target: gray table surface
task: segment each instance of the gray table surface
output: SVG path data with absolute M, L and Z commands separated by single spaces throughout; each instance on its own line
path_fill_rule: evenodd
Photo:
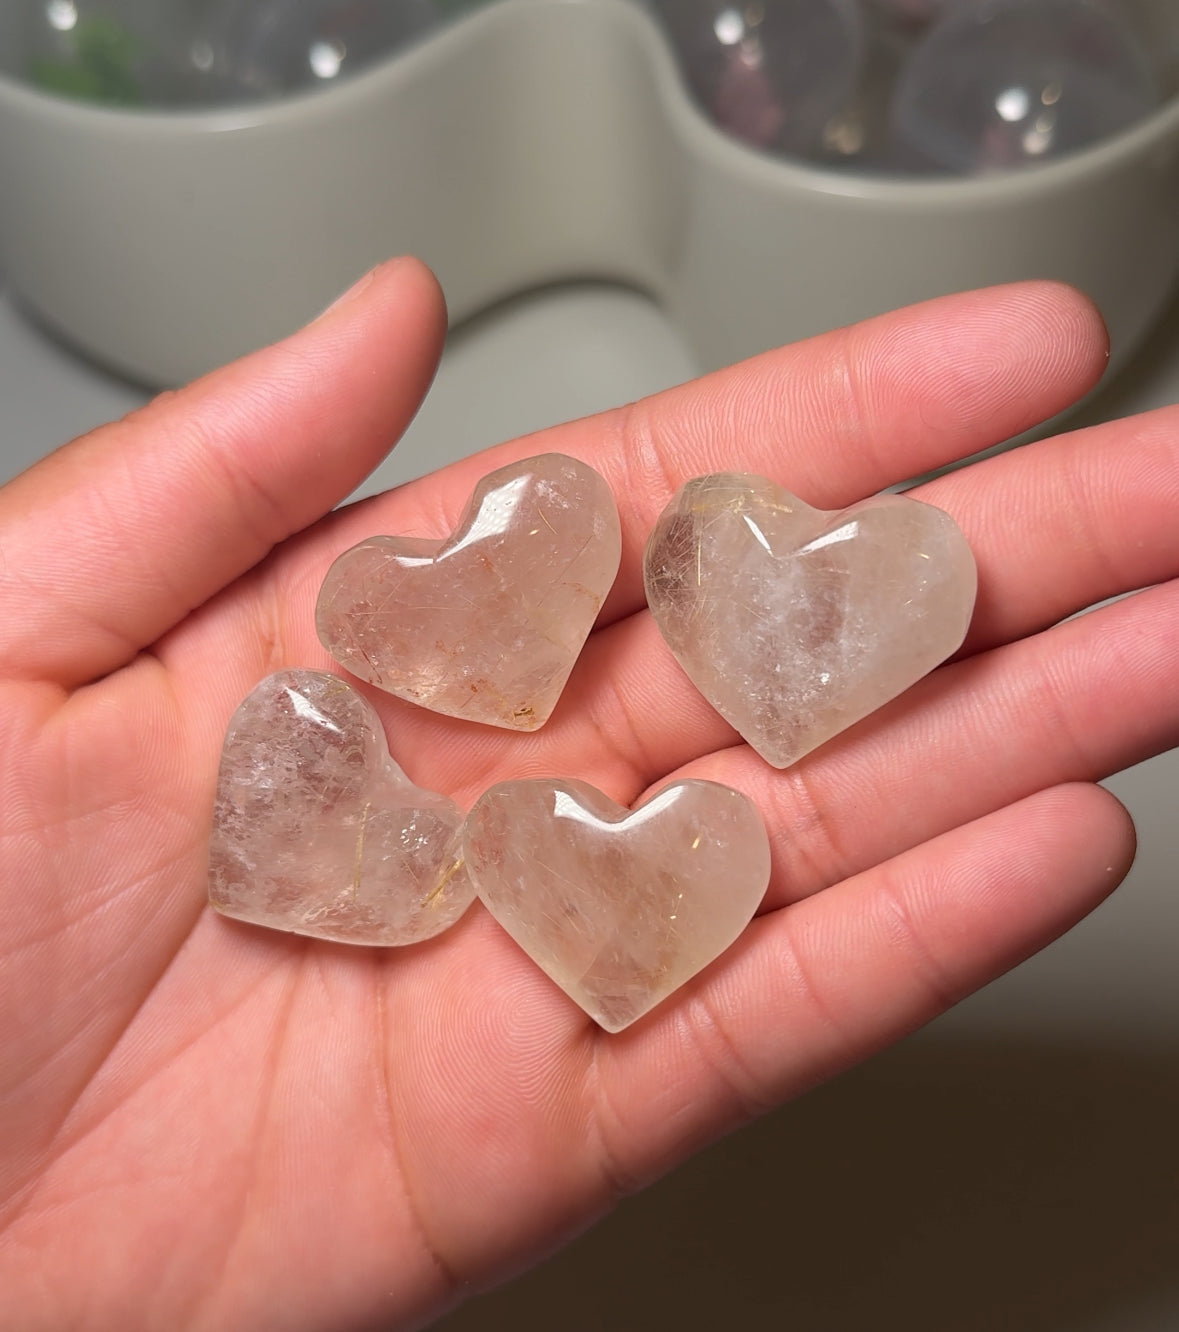
M 1136 819 L 1140 840 L 1139 859 L 1119 894 L 1072 933 L 899 1048 L 714 1148 L 618 1212 L 541 1269 L 443 1320 L 449 1332 L 506 1327 L 627 1332 L 724 1327 L 832 1332 L 898 1328 L 911 1332 L 1155 1332 L 1179 1328 L 1179 820 L 1179 750 L 1109 780 Z M 692 357 L 663 314 L 638 294 L 589 283 L 537 293 L 499 308 L 452 334 L 436 386 L 402 444 L 359 493 L 372 493 L 503 438 L 623 402 L 692 376 Z M 75 434 L 139 405 L 146 394 L 87 365 L 34 328 L 0 292 L 0 482 Z M 1107 419 L 1179 400 L 1179 305 L 1133 365 L 1083 409 L 1081 421 Z

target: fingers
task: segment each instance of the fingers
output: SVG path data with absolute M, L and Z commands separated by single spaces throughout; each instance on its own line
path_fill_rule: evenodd
M 1034 632 L 1099 601 L 1179 575 L 1179 408 L 1172 407 L 1047 440 L 988 459 L 914 490 L 912 494 L 952 513 L 968 538 L 979 566 L 979 590 L 971 628 L 962 652 L 968 654 Z
M 691 476 L 718 470 L 741 470 L 770 475 L 819 507 L 836 507 L 994 444 L 1060 412 L 1094 385 L 1107 361 L 1107 340 L 1098 314 L 1084 296 L 1052 283 L 1029 283 L 943 298 L 768 353 L 615 412 L 550 429 L 478 455 L 362 505 L 335 520 L 312 555 L 321 571 L 345 548 L 379 531 L 439 538 L 449 533 L 479 478 L 510 461 L 553 450 L 578 457 L 604 473 L 618 501 L 623 525 L 623 565 L 602 622 L 634 610 L 643 603 L 640 553 L 654 521 L 678 485 Z
M 772 772 L 745 747 L 727 750 L 686 766 L 674 776 L 706 778 L 736 787 L 755 800 L 771 832 L 776 875 L 764 907 L 770 910 L 805 897 L 1048 787 L 1096 780 L 1179 743 L 1179 689 L 1175 688 L 1179 653 L 1179 583 L 1172 583 L 1114 603 L 1038 635 L 940 669 L 904 696 L 782 773 Z
M 811 830 L 788 851 L 802 893 L 828 881 L 809 861 L 844 875 L 862 867 L 821 846 L 825 836 L 837 846 L 849 837 L 808 806 L 862 806 L 874 812 L 873 830 L 893 830 L 892 801 L 911 797 L 928 817 L 924 837 L 1053 783 L 1097 778 L 1165 747 L 1174 724 L 1175 668 L 1179 647 L 1154 595 L 1047 638 L 1028 653 L 1006 654 L 977 674 L 937 672 L 938 685 L 920 685 L 891 710 L 854 730 L 854 749 L 837 739 L 777 781 L 787 826 Z M 914 493 L 949 509 L 967 533 L 980 567 L 980 594 L 967 648 L 973 653 L 1036 630 L 1103 598 L 1179 575 L 1174 513 L 1179 504 L 1179 408 L 1030 445 L 942 478 Z M 495 776 L 533 776 L 568 770 L 574 755 L 582 775 L 626 803 L 671 773 L 739 739 L 690 683 L 669 654 L 650 616 L 640 612 L 592 635 L 552 720 L 537 735 L 514 737 L 506 750 L 499 734 L 437 719 L 397 700 L 379 700 L 392 742 L 417 779 L 469 801 Z M 300 562 L 275 599 L 285 617 L 286 664 L 327 664 L 311 627 L 319 571 Z M 876 756 L 897 779 L 882 786 L 863 763 L 843 775 L 846 754 L 866 752 L 867 737 L 923 735 L 922 727 L 939 734 L 936 763 L 914 750 L 889 749 Z M 238 613 L 217 640 L 241 642 L 242 681 L 226 680 L 226 707 L 269 666 L 259 655 L 256 618 Z M 689 768 L 747 790 L 768 772 L 747 752 Z M 938 771 L 964 754 L 993 777 L 944 792 Z M 1062 698 L 1043 687 L 1049 652 L 1074 653 Z M 1056 722 L 1087 735 L 1090 715 L 1097 718 L 1085 764 L 1052 731 Z M 981 731 L 958 730 L 956 690 L 974 690 Z M 192 656 L 191 644 L 169 662 L 184 660 L 201 681 L 217 671 L 217 657 Z M 1117 722 L 1114 698 L 1150 724 L 1142 734 Z M 886 842 L 871 852 L 878 859 L 904 849 Z M 956 792 L 972 801 L 959 810 L 945 803 Z M 1000 735 L 1002 718 L 1011 716 L 1011 729 Z
M 419 262 L 402 259 L 375 270 L 346 299 L 306 329 L 60 450 L 0 491 L 0 623 L 0 670 L 21 678 L 44 678 L 71 687 L 119 667 L 194 608 L 265 556 L 275 544 L 319 518 L 349 493 L 390 449 L 417 408 L 437 365 L 445 327 L 445 312 L 436 281 Z
M 1064 932 L 1100 902 L 1123 879 L 1133 857 L 1133 828 L 1123 808 L 1100 787 L 1070 786 L 1046 791 L 957 830 L 806 901 L 758 919 L 732 949 L 673 1000 L 627 1033 L 598 1040 L 597 1073 L 599 1121 L 606 1168 L 622 1187 L 638 1187 L 669 1168 L 703 1142 L 850 1066 L 915 1029 Z
M 1031 634 L 1104 599 L 1179 576 L 1179 543 L 1174 516 L 1179 509 L 1179 408 L 1168 409 L 1048 440 L 983 461 L 913 491 L 913 495 L 950 511 L 966 533 L 979 567 L 979 594 L 963 656 Z M 632 798 L 644 786 L 697 757 L 736 743 L 737 735 L 701 698 L 671 657 L 649 616 L 637 615 L 606 628 L 590 639 L 571 683 L 577 707 L 561 708 L 550 725 L 563 727 L 563 739 L 580 724 L 582 745 L 601 750 L 609 779 Z

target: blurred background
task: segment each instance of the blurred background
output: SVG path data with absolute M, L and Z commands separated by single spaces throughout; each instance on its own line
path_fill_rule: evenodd
M 1140 859 L 1115 899 L 1057 944 L 903 1044 L 716 1146 L 616 1212 L 560 1254 L 502 1290 L 479 1296 L 437 1324 L 445 1332 L 550 1332 L 797 1328 L 802 1332 L 1171 1332 L 1179 1328 L 1179 753 L 1172 752 L 1110 780 L 1139 825 Z M 1139 6 L 1097 2 L 932 0 L 728 6 L 664 0 L 652 9 L 685 73 L 686 92 L 736 146 L 776 160 L 855 158 L 855 170 L 956 178 L 1040 170 L 1039 160 L 1085 153 L 1171 105 L 1172 96 Z M 358 493 L 372 493 L 505 438 L 614 405 L 690 378 L 702 368 L 699 352 L 665 304 L 635 287 L 600 280 L 556 283 L 510 297 L 463 320 L 451 335 L 438 382 L 400 447 Z M 11 248 L 0 281 L 0 481 L 70 437 L 141 404 L 149 391 L 66 348 L 23 294 Z M 142 106 L 152 78 L 119 7 L 50 0 L 25 12 L 23 75 L 44 94 L 74 102 Z M 249 43 L 284 7 L 266 0 L 211 8 L 245 24 L 194 66 L 195 99 L 212 96 L 198 76 L 226 73 L 226 49 L 255 53 L 235 66 L 233 98 L 279 99 L 313 81 L 330 84 L 357 54 L 355 36 L 330 28 L 330 6 L 286 5 L 322 26 L 297 29 L 291 48 Z M 856 69 L 885 69 L 867 101 L 857 74 L 797 141 L 767 70 L 773 56 L 786 69 L 797 39 L 775 46 L 785 13 L 831 42 L 850 41 Z M 1072 427 L 1179 400 L 1179 305 L 1162 293 L 1163 315 L 1122 370 L 1068 421 Z M 948 68 L 937 39 L 989 62 L 981 120 L 964 122 L 968 98 L 920 116 L 948 131 L 907 144 L 878 107 L 927 63 Z M 376 62 L 405 42 L 428 41 L 439 10 L 423 4 L 339 7 L 380 28 Z M 70 44 L 87 16 L 115 23 Z M 908 92 L 902 100 L 916 114 L 935 93 Z M 854 105 L 877 106 L 860 133 Z M 1070 90 L 1079 88 L 1076 118 L 1064 117 Z M 1011 32 L 986 26 L 1010 11 Z M 743 71 L 762 71 L 738 96 Z M 832 92 L 833 75 L 805 100 Z

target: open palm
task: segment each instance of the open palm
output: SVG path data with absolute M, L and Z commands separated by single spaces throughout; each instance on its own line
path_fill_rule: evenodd
M 431 276 L 407 259 L 380 268 L 359 291 L 300 334 L 65 448 L 0 491 L 0 1279 L 11 1328 L 373 1328 L 424 1323 L 465 1292 L 508 1275 L 719 1133 L 896 1039 L 1062 932 L 1120 882 L 1132 856 L 1133 831 L 1122 808 L 1091 781 L 1177 741 L 1179 687 L 1179 413 L 1161 413 L 1034 445 L 941 478 L 917 492 L 957 517 L 980 563 L 980 600 L 964 651 L 907 694 L 785 773 L 767 769 L 690 688 L 644 612 L 639 558 L 646 532 L 676 485 L 720 468 L 766 473 L 820 507 L 837 507 L 999 441 L 1058 411 L 1092 386 L 1105 362 L 1104 332 L 1088 304 L 1065 288 L 1035 284 L 945 299 L 756 359 L 639 404 L 504 446 L 378 498 L 324 516 L 373 467 L 416 409 L 439 352 L 445 315 Z M 441 938 L 407 950 L 349 949 L 230 923 L 205 906 L 205 858 L 220 743 L 232 709 L 263 675 L 288 666 L 328 667 L 312 625 L 317 587 L 334 556 L 374 532 L 445 536 L 478 478 L 502 463 L 553 449 L 585 459 L 606 475 L 620 504 L 625 544 L 620 577 L 550 724 L 533 736 L 498 733 L 376 697 L 394 755 L 415 781 L 469 804 L 492 781 L 518 776 L 577 775 L 629 803 L 672 775 L 716 778 L 751 795 L 771 828 L 775 873 L 761 913 L 740 941 L 702 976 L 622 1036 L 605 1036 L 536 970 L 478 906 Z M 1074 620 L 1072 612 L 1125 590 L 1151 589 Z

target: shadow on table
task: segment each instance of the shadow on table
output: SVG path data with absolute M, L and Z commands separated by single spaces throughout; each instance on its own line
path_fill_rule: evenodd
M 926 1035 L 897 1048 L 714 1147 L 648 1192 L 627 1201 L 611 1217 L 543 1266 L 510 1286 L 473 1301 L 435 1325 L 437 1332 L 604 1332 L 791 1329 L 810 1332 L 1074 1332 L 1079 1328 L 1179 1328 L 1179 1050 L 1146 1053 L 937 1038 Z M 1168 1309 L 1160 1321 L 1136 1322 L 1133 1312 L 1146 1306 Z

